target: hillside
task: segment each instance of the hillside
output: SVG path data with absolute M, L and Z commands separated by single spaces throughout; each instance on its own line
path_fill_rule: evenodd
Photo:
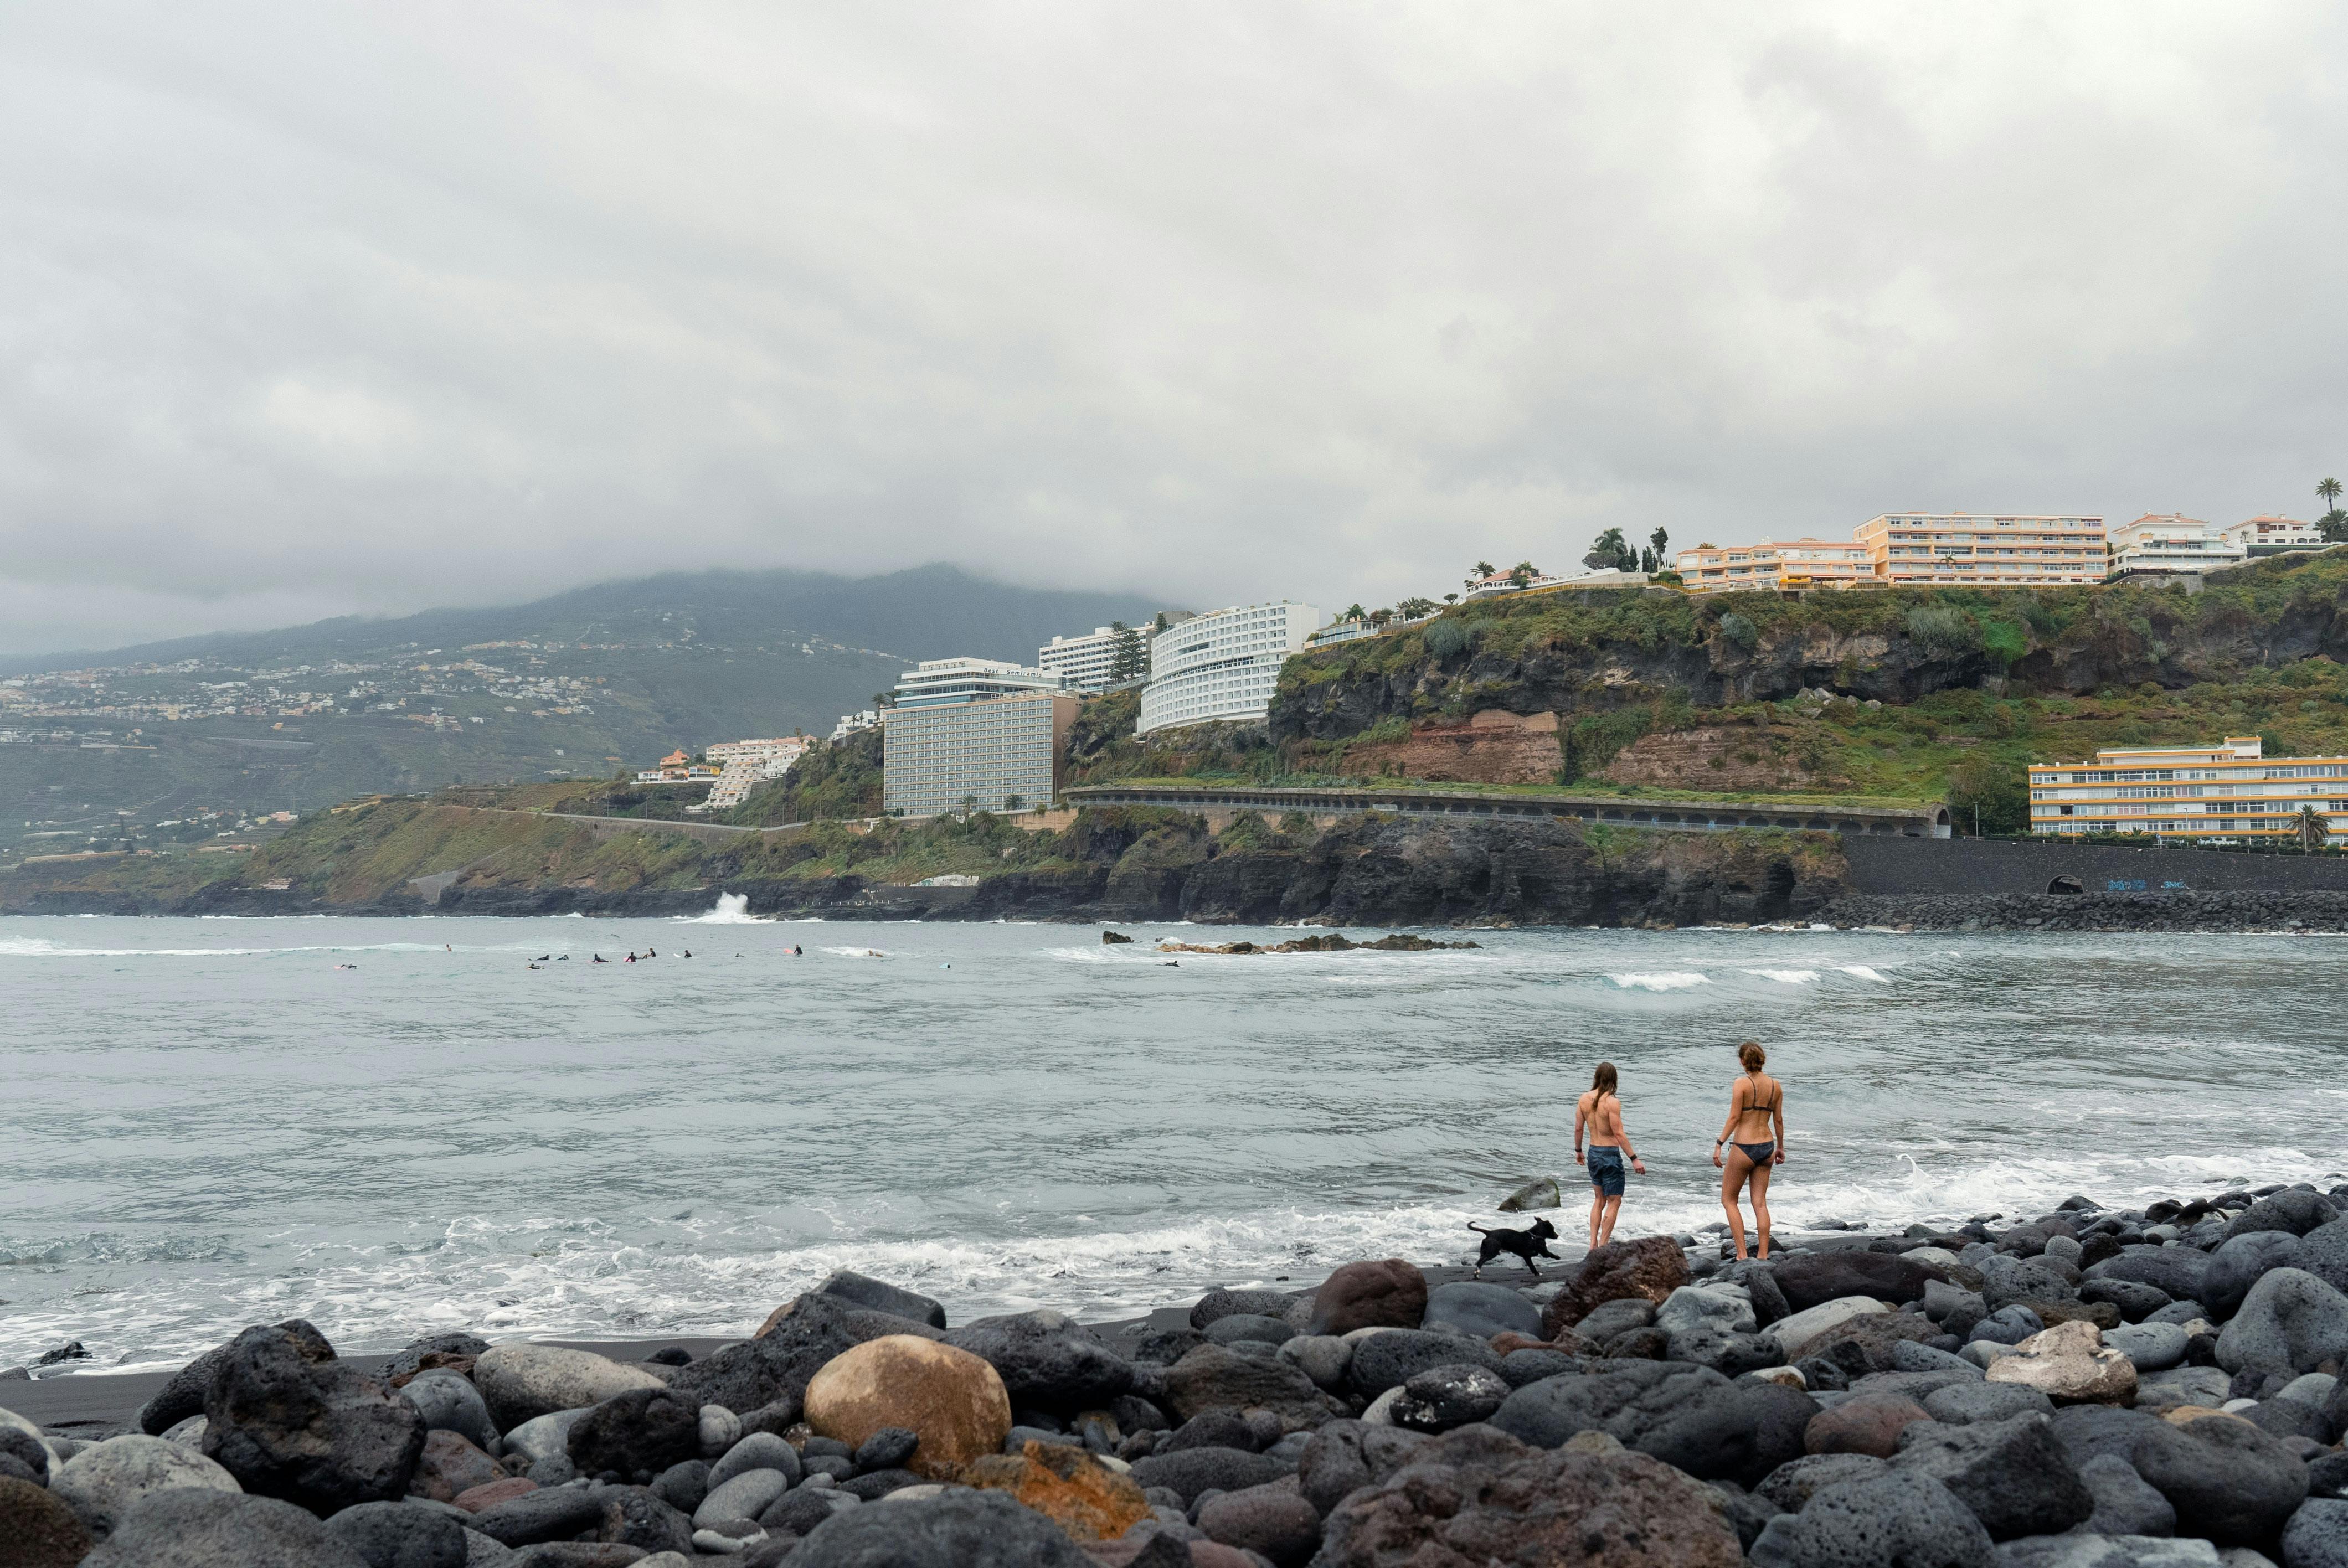
M 342 620 L 264 633 L 220 635 L 52 661 L 18 661 L 0 689 L 0 849 L 61 850 L 233 839 L 261 813 L 312 810 L 366 794 L 426 791 L 458 781 L 606 777 L 681 745 L 802 730 L 827 733 L 841 712 L 868 707 L 909 661 L 965 652 L 1031 661 L 1042 641 L 1118 619 L 1137 620 L 1157 607 L 1127 596 L 1035 590 L 988 582 L 946 567 L 927 567 L 862 580 L 798 572 L 709 572 L 605 584 L 515 607 L 436 610 L 392 620 Z
M 1556 591 L 1479 601 L 1408 630 L 1292 658 L 1283 671 L 1269 724 L 1270 758 L 1224 764 L 1259 777 L 1394 776 L 1727 793 L 1821 793 L 1977 800 L 1994 794 L 2003 826 L 2018 829 L 2020 767 L 2031 760 L 2077 759 L 2100 746 L 2209 741 L 2227 733 L 2264 733 L 2272 752 L 2348 755 L 2348 549 L 2260 561 L 2196 594 L 2175 585 L 2003 592 L 1943 589 L 1694 598 L 1655 589 Z

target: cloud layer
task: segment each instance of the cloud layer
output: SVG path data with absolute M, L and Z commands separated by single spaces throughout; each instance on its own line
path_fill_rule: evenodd
M 1610 525 L 1687 541 L 1828 533 L 1894 507 L 2304 514 L 2343 451 L 2343 15 L 2322 5 L 1812 6 L 923 5 L 92 4 L 0 15 L 0 647 L 98 644 L 333 613 L 524 597 L 597 578 L 712 563 L 878 569 L 940 559 L 1036 584 L 1127 587 L 1184 604 L 1286 596 L 1329 606 L 1448 588 L 1475 556 L 1564 564 Z

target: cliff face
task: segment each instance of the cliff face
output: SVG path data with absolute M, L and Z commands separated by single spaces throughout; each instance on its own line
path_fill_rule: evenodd
M 1525 595 L 1457 610 L 1406 634 L 1351 643 L 1291 660 L 1270 713 L 1274 741 L 1331 743 L 1395 722 L 1459 723 L 1478 711 L 1591 715 L 1667 698 L 1700 708 L 1787 699 L 1808 688 L 1896 705 L 1951 688 L 1985 685 L 2018 692 L 2075 694 L 2149 684 L 2173 690 L 2319 656 L 2348 660 L 2348 550 L 2271 560 L 2229 574 L 2198 595 L 2173 585 L 2029 591 L 1896 590 L 1817 594 L 1798 601 L 1756 594 L 1693 599 L 1663 590 L 1608 589 Z

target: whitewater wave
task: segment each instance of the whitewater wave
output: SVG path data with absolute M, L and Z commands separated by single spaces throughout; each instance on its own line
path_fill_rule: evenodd
M 1818 971 L 1812 969 L 1785 969 L 1754 968 L 1742 971 L 1746 975 L 1788 985 L 1801 985 L 1814 983 L 1819 979 Z
M 1860 964 L 1838 966 L 1840 971 L 1859 979 L 1880 984 L 1891 984 L 1890 979 L 1870 966 Z
M 713 909 L 696 916 L 678 917 L 682 923 L 708 924 L 766 924 L 763 918 L 749 914 L 747 896 L 721 892 Z
M 1685 989 L 1710 983 L 1708 977 L 1694 971 L 1666 971 L 1654 973 L 1625 973 L 1611 974 L 1608 978 L 1620 989 L 1666 992 Z

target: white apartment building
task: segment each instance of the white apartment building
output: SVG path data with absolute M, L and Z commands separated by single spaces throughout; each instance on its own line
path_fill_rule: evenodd
M 2223 535 L 2230 542 L 2240 546 L 2250 558 L 2299 550 L 2318 550 L 2330 548 L 2315 523 L 2271 514 L 2263 514 L 2223 528 Z
M 880 716 L 877 710 L 863 710 L 841 715 L 829 737 L 830 741 L 835 743 L 860 731 L 876 728 L 880 724 Z
M 2248 557 L 2244 545 L 2228 537 L 2228 532 L 2206 521 L 2178 515 L 2147 514 L 2111 530 L 2112 567 L 2120 571 L 2196 573 L 2240 563 Z
M 1062 675 L 1004 661 L 966 657 L 922 661 L 915 670 L 902 672 L 892 696 L 896 712 L 962 703 L 998 696 L 1063 693 L 1067 688 Z
M 1876 578 L 1895 586 L 1940 584 L 2003 587 L 2060 586 L 2099 583 L 2106 574 L 2106 530 L 2102 518 L 2013 515 L 1932 514 L 1910 512 L 1879 516 L 1859 526 L 1855 538 L 1869 548 Z
M 1071 637 L 1055 636 L 1049 644 L 1039 649 L 1036 667 L 1046 673 L 1062 676 L 1070 691 L 1095 692 L 1106 691 L 1113 684 L 1110 673 L 1114 664 L 1118 633 L 1114 627 L 1100 627 L 1088 634 Z M 1133 630 L 1146 643 L 1151 632 L 1147 627 Z
M 2326 843 L 2340 844 L 2348 829 L 2348 758 L 2265 758 L 2260 737 L 2228 737 L 2219 746 L 2100 749 L 2091 764 L 2034 764 L 2029 770 L 2032 833 L 2044 835 L 2118 833 L 2202 838 L 2282 840 L 2299 835 L 2302 807 L 2314 811 L 2326 825 Z
M 706 747 L 704 755 L 722 769 L 706 802 L 704 809 L 725 809 L 740 804 L 758 784 L 784 775 L 812 743 L 805 736 L 797 736 L 717 743 Z
M 1159 729 L 1214 721 L 1245 722 L 1265 718 L 1281 667 L 1321 624 L 1321 613 L 1312 606 L 1285 602 L 1233 607 L 1192 617 L 1155 638 L 1150 646 L 1149 678 L 1143 689 L 1137 733 L 1147 734 Z

